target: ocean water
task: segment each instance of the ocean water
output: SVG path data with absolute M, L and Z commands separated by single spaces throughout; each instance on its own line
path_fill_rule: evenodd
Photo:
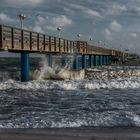
M 43 63 L 39 64 L 32 65 L 32 80 L 28 82 L 20 82 L 19 77 L 19 68 L 18 61 L 13 60 L 12 59 L 10 63 L 8 59 L 1 59 L 0 82 L 0 128 L 67 128 L 102 127 L 140 127 L 140 66 L 108 66 L 96 67 L 96 68 L 78 71 L 70 71 L 68 67 L 61 69 L 60 67 L 48 68 L 46 63 L 47 62 L 43 60 Z M 36 66 L 41 68 L 36 70 Z M 56 80 L 50 80 L 51 78 Z M 42 62 L 42 60 L 38 61 Z

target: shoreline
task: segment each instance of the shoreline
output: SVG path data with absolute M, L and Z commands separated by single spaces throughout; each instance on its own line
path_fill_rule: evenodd
M 129 128 L 130 127 L 110 128 L 97 128 L 89 129 L 85 127 L 86 128 L 66 128 L 58 129 L 54 128 L 50 129 L 0 129 L 0 140 L 140 140 L 140 128 L 131 127 Z

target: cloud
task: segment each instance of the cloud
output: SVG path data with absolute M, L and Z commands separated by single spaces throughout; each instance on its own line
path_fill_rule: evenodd
M 97 11 L 84 6 L 75 4 L 70 4 L 71 7 L 78 10 L 87 15 L 91 17 L 96 17 L 101 18 L 102 17 L 100 13 Z
M 10 4 L 13 6 L 36 6 L 42 3 L 44 0 L 5 0 L 5 3 Z
M 67 27 L 71 26 L 73 24 L 72 20 L 67 17 L 64 15 L 59 15 L 61 16 L 54 17 L 49 19 L 48 24 L 46 27 L 47 29 L 52 31 L 56 31 L 57 26 L 58 27 L 62 27 L 64 29 Z
M 94 10 L 88 9 L 84 12 L 90 16 L 97 17 L 101 17 L 100 13 Z
M 124 12 L 128 10 L 126 6 L 121 4 L 122 5 L 115 3 L 110 4 L 112 5 L 109 4 L 106 9 L 104 9 L 103 13 L 104 11 L 105 15 L 113 16 L 117 16 L 120 15 Z
M 72 25 L 72 20 L 68 18 L 64 15 L 60 15 L 62 16 L 55 17 L 50 20 L 50 23 L 56 27 L 59 26 L 64 27 Z
M 110 30 L 106 28 L 103 33 L 104 34 L 106 39 L 111 41 L 112 39 L 112 34 Z
M 71 26 L 73 24 L 72 20 L 67 17 L 68 16 L 62 15 L 58 15 L 60 16 L 52 17 L 47 17 L 49 16 L 43 17 L 39 16 L 35 22 L 34 28 L 33 26 L 34 31 L 41 32 L 42 32 L 47 29 L 47 30 L 56 31 L 56 28 L 60 26 L 61 27 L 65 29 L 67 27 Z
M 5 23 L 13 22 L 13 19 L 8 15 L 4 13 L 0 13 L 0 22 Z
M 113 32 L 114 31 L 118 32 L 121 31 L 122 27 L 122 25 L 115 20 L 110 24 L 110 28 Z
M 130 36 L 134 38 L 138 37 L 137 36 L 137 33 L 130 33 Z
M 44 29 L 43 31 L 42 27 L 35 25 L 32 30 L 39 33 L 44 33 Z

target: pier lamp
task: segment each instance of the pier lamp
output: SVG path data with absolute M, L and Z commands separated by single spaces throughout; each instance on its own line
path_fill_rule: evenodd
M 93 41 L 93 38 L 88 39 L 91 41 Z
M 62 27 L 57 27 L 57 31 L 59 32 L 58 36 L 60 39 L 62 28 Z
M 22 30 L 23 27 L 23 21 L 25 20 L 26 16 L 26 15 L 22 13 L 23 14 L 19 14 L 20 24 Z
M 81 34 L 77 34 L 78 40 L 80 40 L 81 36 Z

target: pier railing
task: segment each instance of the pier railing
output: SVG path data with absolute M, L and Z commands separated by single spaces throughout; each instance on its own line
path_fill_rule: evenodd
M 63 53 L 70 54 L 74 53 L 83 54 L 104 55 L 115 55 L 119 53 L 119 54 L 122 53 L 118 51 L 104 48 L 101 47 L 88 45 L 89 44 L 85 41 L 74 41 L 51 36 L 44 34 L 26 30 L 24 30 L 17 28 L 9 27 L 11 26 L 0 25 L 0 50 L 4 50 L 16 52 L 24 51 L 29 52 L 33 52 L 52 53 Z

